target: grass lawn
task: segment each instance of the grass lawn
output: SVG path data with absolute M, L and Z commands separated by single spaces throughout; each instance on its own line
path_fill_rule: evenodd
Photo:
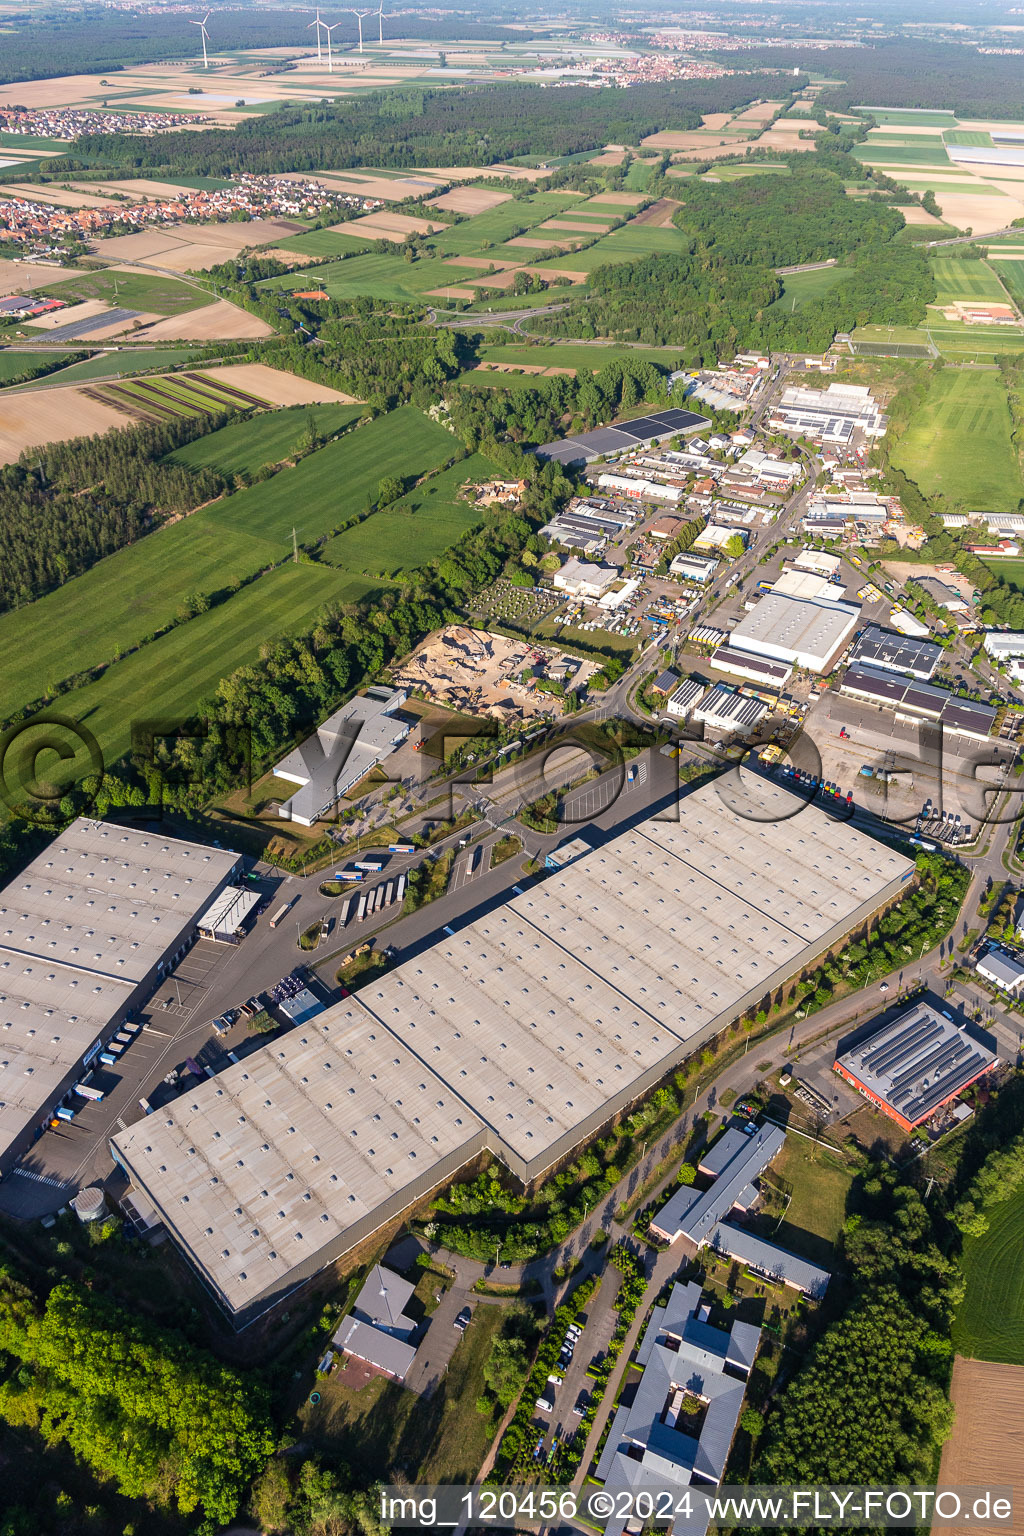
M 277 463 L 291 455 L 303 440 L 311 417 L 320 435 L 328 436 L 357 420 L 366 408 L 360 405 L 320 404 L 311 407 L 297 406 L 255 415 L 200 438 L 167 456 L 170 461 L 185 464 L 195 468 L 212 467 L 227 475 L 242 473 L 254 474 L 262 465 Z
M 844 275 L 844 268 L 837 266 L 788 275 L 782 278 L 783 294 L 768 308 L 778 311 L 790 312 L 819 297 L 830 290 Z
M 496 467 L 479 453 L 438 474 L 398 502 L 329 540 L 323 552 L 323 560 L 336 568 L 373 577 L 390 576 L 422 567 L 458 540 L 467 530 L 484 522 L 488 514 L 457 495 L 467 480 L 480 481 L 496 476 Z
M 60 711 L 85 724 L 97 739 L 108 766 L 130 749 L 132 723 L 154 717 L 186 719 L 213 694 L 220 679 L 258 657 L 261 646 L 278 637 L 310 629 L 319 610 L 338 598 L 339 585 L 335 572 L 305 564 L 287 564 L 260 577 L 258 582 L 109 667 L 99 679 L 62 697 Z
M 363 1474 L 372 1479 L 388 1480 L 398 1473 L 411 1483 L 472 1482 L 487 1452 L 493 1433 L 489 1421 L 476 1411 L 475 1402 L 483 1390 L 483 1368 L 506 1311 L 498 1304 L 478 1304 L 465 1334 L 457 1346 L 445 1378 L 433 1397 L 426 1401 L 379 1376 L 359 1391 L 341 1385 L 334 1374 L 317 1384 L 322 1397 L 319 1405 L 304 1404 L 298 1413 L 300 1438 L 339 1461 L 359 1466 Z
M 950 502 L 960 502 L 973 509 L 1015 512 L 1024 491 L 1016 455 L 1010 440 L 1011 423 L 1005 391 L 1000 377 L 994 373 L 946 371 L 932 378 L 928 396 L 909 421 L 909 426 L 893 450 L 893 462 L 918 483 L 926 495 L 944 494 Z
M 780 1223 L 777 1215 L 766 1214 L 755 1219 L 754 1229 L 761 1236 L 825 1268 L 834 1268 L 836 1242 L 845 1220 L 847 1199 L 854 1173 L 839 1156 L 796 1138 L 789 1138 L 781 1156 L 767 1176 L 770 1184 L 774 1173 L 792 1189 L 792 1197 Z
M 73 298 L 103 300 L 121 307 L 173 317 L 210 304 L 215 296 L 198 288 L 175 279 L 155 274 L 98 271 L 79 275 L 61 286 L 61 297 L 69 300 Z M 70 312 L 67 317 L 69 324 L 75 317 Z
M 25 706 L 62 679 L 112 660 L 173 621 L 186 595 L 196 591 L 211 594 L 225 589 L 233 580 L 247 578 L 288 553 L 283 540 L 276 543 L 219 526 L 212 507 L 158 531 L 111 555 L 55 591 L 25 607 L 0 615 L 0 646 L 5 657 L 4 706 L 11 711 Z
M 1024 558 L 1008 558 L 991 560 L 985 562 L 991 570 L 1001 576 L 1012 586 L 1024 592 Z
M 1005 294 L 998 278 L 984 260 L 960 260 L 948 257 L 932 257 L 929 262 L 938 290 L 936 303 L 946 305 L 956 302 L 1005 302 Z
M 716 166 L 714 170 L 707 174 L 707 179 L 727 182 L 758 175 L 791 176 L 791 169 L 788 165 L 756 162 L 747 164 L 721 164 Z
M 383 476 L 393 475 L 408 482 L 449 460 L 458 444 L 451 434 L 409 405 L 383 416 L 301 461 L 295 468 L 284 470 L 270 480 L 239 493 L 218 507 L 217 520 L 219 527 L 281 542 L 289 540 L 295 525 L 300 541 L 308 542 L 332 530 L 353 515 L 364 510 Z
M 1011 1200 L 986 1209 L 991 1228 L 983 1237 L 965 1239 L 961 1265 L 967 1280 L 966 1295 L 953 1324 L 953 1342 L 957 1352 L 970 1358 L 1024 1365 L 1024 1267 L 1021 1263 L 1021 1253 L 1024 1248 L 1024 1191 Z

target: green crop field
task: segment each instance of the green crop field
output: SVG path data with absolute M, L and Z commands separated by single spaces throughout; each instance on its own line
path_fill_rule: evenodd
M 366 411 L 366 406 L 331 403 L 312 406 L 297 406 L 251 416 L 245 420 L 231 424 L 200 438 L 167 456 L 171 461 L 186 464 L 193 468 L 212 467 L 229 476 L 240 473 L 254 474 L 263 464 L 275 464 L 290 456 L 300 445 L 312 419 L 320 436 L 329 436 L 359 418 Z
M 778 311 L 790 312 L 819 297 L 831 289 L 845 274 L 841 267 L 837 266 L 787 275 L 781 279 L 784 293 L 768 308 Z
M 97 396 L 114 405 L 127 404 L 159 420 L 167 420 L 180 416 L 197 415 L 245 409 L 247 405 L 267 405 L 260 397 L 250 396 L 245 400 L 237 398 L 218 381 L 202 375 L 190 376 L 176 374 L 159 376 L 146 379 L 132 378 L 116 383 L 101 384 L 96 390 Z
M 469 529 L 485 521 L 489 513 L 458 497 L 459 490 L 468 481 L 479 482 L 496 476 L 496 467 L 481 454 L 476 454 L 433 477 L 398 502 L 329 540 L 323 551 L 323 560 L 341 570 L 370 577 L 395 576 L 424 566 L 458 540 Z
M 357 242 L 358 248 L 364 250 L 376 249 L 376 243 L 355 234 L 342 234 L 323 229 L 278 238 L 272 242 L 274 247 L 314 257 L 343 257 L 353 250 L 353 242 Z M 315 281 L 308 281 L 299 285 L 304 289 L 315 287 Z M 310 276 L 315 278 L 315 270 Z
M 1006 302 L 1006 296 L 999 279 L 986 262 L 978 260 L 961 260 L 949 257 L 932 257 L 929 262 L 937 287 L 937 304 L 944 305 L 960 302 Z
M 634 159 L 628 167 L 624 184 L 626 190 L 634 192 L 646 192 L 656 161 L 647 163 L 639 159 Z
M 373 250 L 364 254 L 357 254 L 339 263 L 268 280 L 260 288 L 281 288 L 291 291 L 310 291 L 314 284 L 339 300 L 362 296 L 375 297 L 387 302 L 416 302 L 427 289 L 458 282 L 457 268 L 448 267 L 438 260 L 427 259 L 409 263 L 402 256 L 386 251 Z
M 1024 557 L 1018 558 L 1011 558 L 987 560 L 986 564 L 1010 585 L 1024 592 Z
M 23 352 L 4 349 L 0 351 L 0 384 L 17 377 L 28 369 L 48 360 L 54 355 L 50 352 Z
M 951 502 L 960 502 L 973 509 L 1007 512 L 1016 511 L 1024 490 L 1015 452 L 1010 441 L 1011 423 L 1006 394 L 1000 376 L 989 372 L 954 372 L 948 370 L 932 378 L 927 398 L 912 416 L 909 425 L 892 452 L 893 463 L 917 482 L 926 495 L 942 494 Z
M 175 620 L 187 594 L 198 592 L 212 595 L 282 559 L 288 553 L 285 541 L 275 543 L 221 526 L 213 506 L 145 537 L 106 558 L 59 589 L 22 608 L 0 615 L 0 646 L 5 657 L 4 690 L 5 711 L 19 710 L 68 677 L 112 660 Z
M 215 295 L 181 281 L 157 274 L 103 271 L 79 274 L 61 286 L 61 297 L 102 300 L 123 307 L 166 316 L 176 316 L 212 303 Z M 70 312 L 67 318 L 69 323 L 75 318 Z
M 943 133 L 944 142 L 955 146 L 978 147 L 993 147 L 993 140 L 991 134 L 984 131 L 960 129 L 954 129 Z
M 311 542 L 366 508 L 382 478 L 391 475 L 410 482 L 452 457 L 458 444 L 451 434 L 410 405 L 381 417 L 260 484 L 236 495 L 218 508 L 218 525 L 278 542 L 290 540 L 293 525 L 301 542 Z
M 947 167 L 951 164 L 942 144 L 928 145 L 877 145 L 870 141 L 853 146 L 853 154 L 862 161 L 870 163 L 928 167 Z
M 87 724 L 109 764 L 129 749 L 132 723 L 159 715 L 164 718 L 187 718 L 201 702 L 213 695 L 219 679 L 258 657 L 261 647 L 274 637 L 309 629 L 318 611 L 330 601 L 345 600 L 336 572 L 305 564 L 287 564 L 260 577 L 258 582 L 109 667 L 100 678 L 60 698 L 60 711 Z
M 1024 304 L 1024 262 L 994 259 L 990 263 L 994 271 L 1002 281 L 1012 298 L 1019 306 Z
M 45 380 L 36 381 L 36 387 L 43 383 L 55 383 L 66 384 L 116 378 L 122 375 L 134 378 L 139 368 L 166 368 L 187 363 L 197 354 L 191 351 L 179 349 L 152 350 L 133 355 L 125 351 L 102 353 L 47 376 Z
M 668 255 L 682 253 L 686 243 L 682 233 L 673 227 L 656 228 L 646 225 L 630 224 L 610 233 L 582 252 L 567 251 L 556 264 L 570 270 L 590 272 L 601 266 L 634 260 L 649 255 Z
M 953 1340 L 956 1351 L 969 1358 L 1024 1365 L 1024 1267 L 1021 1263 L 1021 1254 L 1024 1249 L 1024 1195 L 1022 1191 L 1014 1199 L 985 1209 L 990 1223 L 989 1231 L 981 1237 L 964 1239 L 962 1265 L 967 1281 L 966 1295 L 954 1321 Z
M 957 120 L 953 111 L 901 109 L 860 105 L 852 110 L 871 115 L 879 125 L 933 126 L 952 129 L 957 126 Z

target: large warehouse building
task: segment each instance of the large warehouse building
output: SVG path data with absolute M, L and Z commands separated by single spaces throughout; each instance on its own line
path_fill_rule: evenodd
M 0 1173 L 9 1172 L 111 1036 L 174 964 L 194 938 L 198 921 L 240 865 L 238 854 L 169 838 L 160 831 L 142 830 L 79 818 L 0 893 Z
M 677 820 L 646 819 L 396 967 L 394 971 L 112 1139 L 112 1151 L 234 1322 L 243 1327 L 295 1287 L 418 1201 L 482 1151 L 490 1150 L 524 1183 L 535 1181 L 753 1003 L 836 944 L 907 887 L 913 863 L 756 775 L 729 782 L 744 804 L 731 809 L 722 785 L 703 786 L 682 799 Z
M 783 592 L 773 591 L 765 594 L 730 634 L 729 645 L 735 649 L 789 664 L 817 673 L 828 672 L 851 635 L 860 616 L 860 607 L 850 603 L 794 596 Z

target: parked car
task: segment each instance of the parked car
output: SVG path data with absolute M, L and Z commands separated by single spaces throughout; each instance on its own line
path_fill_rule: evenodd
M 458 1314 L 454 1320 L 454 1327 L 461 1332 L 465 1331 L 471 1319 L 472 1315 L 471 1309 L 467 1304 Z

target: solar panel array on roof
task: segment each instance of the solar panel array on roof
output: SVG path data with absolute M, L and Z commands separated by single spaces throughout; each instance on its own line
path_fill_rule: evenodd
M 874 703 L 891 705 L 895 709 L 934 720 L 956 732 L 983 739 L 990 735 L 998 713 L 994 706 L 958 697 L 943 689 L 927 683 L 911 681 L 877 667 L 858 662 L 847 669 L 840 691 Z
M 708 419 L 693 412 L 677 408 L 670 408 L 624 422 L 617 423 L 583 434 L 546 444 L 535 450 L 537 457 L 569 464 L 591 462 L 601 455 L 619 453 L 643 444 L 649 444 L 664 436 L 677 434 L 709 425 Z
M 865 629 L 855 648 L 854 659 L 888 671 L 911 674 L 919 680 L 926 681 L 931 678 L 942 655 L 942 649 L 936 642 L 905 636 L 870 623 Z
M 928 1118 L 935 1110 L 996 1063 L 996 1052 L 923 1002 L 906 1010 L 836 1058 L 835 1066 L 840 1073 L 868 1093 L 908 1128 Z

